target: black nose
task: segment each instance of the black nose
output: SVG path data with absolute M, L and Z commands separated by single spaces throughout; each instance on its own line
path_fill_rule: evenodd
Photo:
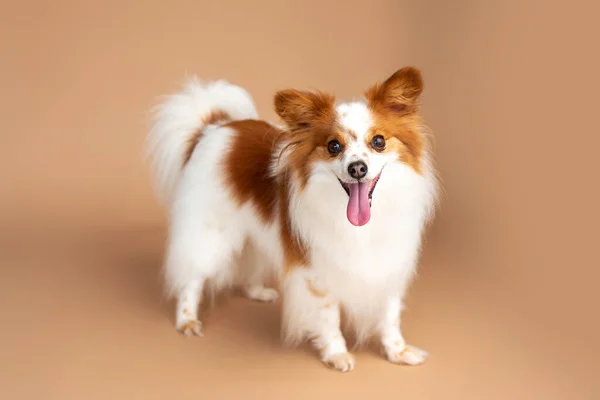
M 361 179 L 365 177 L 368 171 L 368 168 L 366 164 L 362 161 L 356 161 L 349 164 L 348 168 L 348 172 L 350 176 L 356 179 Z

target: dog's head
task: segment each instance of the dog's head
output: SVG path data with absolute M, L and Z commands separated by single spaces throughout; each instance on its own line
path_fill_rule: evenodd
M 410 167 L 417 174 L 421 174 L 424 139 L 419 116 L 419 98 L 423 89 L 422 77 L 419 71 L 411 66 L 399 70 L 382 83 L 378 83 L 366 91 L 363 100 L 336 104 L 335 98 L 331 95 L 321 92 L 300 91 L 291 89 L 279 91 L 275 96 L 275 111 L 288 126 L 289 142 L 284 150 L 289 165 L 298 170 L 302 185 L 308 182 L 312 174 L 326 172 L 336 177 L 340 187 L 348 194 L 347 219 L 355 226 L 363 226 L 370 221 L 372 196 L 376 196 L 376 189 L 379 179 L 386 174 L 386 168 L 396 164 Z

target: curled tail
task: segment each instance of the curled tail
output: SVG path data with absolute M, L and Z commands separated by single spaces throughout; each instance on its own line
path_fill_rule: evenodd
M 147 156 L 150 157 L 155 190 L 160 200 L 166 204 L 170 203 L 172 194 L 178 182 L 183 167 L 191 155 L 198 139 L 207 125 L 222 123 L 234 120 L 257 119 L 258 115 L 251 96 L 242 88 L 222 80 L 202 83 L 196 78 L 192 78 L 186 83 L 181 91 L 167 96 L 153 109 L 153 123 L 147 138 L 146 146 Z

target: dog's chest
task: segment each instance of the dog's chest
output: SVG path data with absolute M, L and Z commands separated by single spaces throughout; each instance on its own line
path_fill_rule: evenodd
M 404 269 L 412 267 L 411 261 L 414 257 L 415 249 L 418 244 L 418 235 L 405 227 L 390 225 L 373 224 L 373 226 L 358 228 L 351 226 L 339 228 L 325 228 L 315 233 L 311 242 L 311 263 L 314 268 L 322 271 L 321 274 L 332 275 L 339 274 L 364 282 L 384 282 L 396 276 L 402 275 Z

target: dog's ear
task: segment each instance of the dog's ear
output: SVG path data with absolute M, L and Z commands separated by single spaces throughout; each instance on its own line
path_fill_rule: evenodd
M 290 89 L 278 91 L 274 98 L 274 104 L 276 113 L 292 128 L 301 129 L 307 129 L 322 126 L 329 123 L 334 120 L 335 112 L 335 100 L 333 96 L 322 92 L 315 92 L 301 91 Z
M 411 114 L 417 112 L 419 107 L 419 99 L 423 89 L 423 79 L 420 71 L 413 67 L 404 67 L 396 72 L 385 81 L 370 88 L 365 95 L 370 106 L 381 111 L 401 115 Z

